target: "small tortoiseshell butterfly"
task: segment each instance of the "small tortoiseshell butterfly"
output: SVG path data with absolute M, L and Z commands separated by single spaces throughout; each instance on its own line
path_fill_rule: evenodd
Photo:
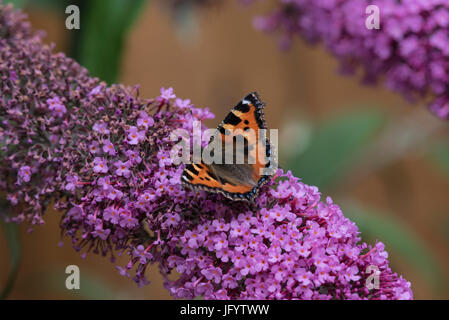
M 259 188 L 269 180 L 274 170 L 262 170 L 273 168 L 273 163 L 277 160 L 271 157 L 273 149 L 269 140 L 263 132 L 267 129 L 263 111 L 265 105 L 259 98 L 258 93 L 254 92 L 244 97 L 230 112 L 220 124 L 209 142 L 207 149 L 218 136 L 221 140 L 223 159 L 226 152 L 231 148 L 234 160 L 230 165 L 225 162 L 206 164 L 204 162 L 189 164 L 185 168 L 181 177 L 183 185 L 195 190 L 203 190 L 222 194 L 226 197 L 233 200 L 245 200 L 252 201 L 257 195 Z M 235 160 L 238 156 L 236 145 L 237 139 L 244 139 L 244 160 L 243 164 Z M 258 129 L 266 129 L 261 131 Z

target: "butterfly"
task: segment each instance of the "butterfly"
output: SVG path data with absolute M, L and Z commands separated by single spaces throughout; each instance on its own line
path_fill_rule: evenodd
M 194 190 L 203 190 L 215 193 L 219 193 L 232 200 L 242 200 L 253 201 L 257 195 L 260 187 L 269 181 L 274 171 L 273 169 L 275 160 L 273 155 L 273 147 L 266 135 L 267 128 L 263 110 L 265 105 L 255 91 L 245 96 L 230 112 L 219 125 L 210 139 L 207 150 L 215 143 L 221 143 L 222 162 L 208 164 L 204 162 L 187 164 L 181 176 L 181 180 L 183 185 Z M 231 164 L 225 160 L 227 156 L 232 157 Z M 243 147 L 238 149 L 237 142 L 243 142 Z M 235 161 L 243 158 L 244 162 Z

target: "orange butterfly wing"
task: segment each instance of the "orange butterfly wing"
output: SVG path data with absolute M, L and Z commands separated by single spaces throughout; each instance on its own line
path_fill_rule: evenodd
M 245 194 L 251 192 L 254 187 L 250 185 L 233 185 L 229 183 L 220 181 L 221 180 L 213 171 L 210 166 L 202 163 L 198 164 L 188 164 L 185 169 L 182 176 L 183 183 L 188 185 L 197 189 L 208 191 L 216 192 L 220 193 L 220 189 L 224 195 L 228 197 L 227 193 L 234 194 Z M 224 180 L 226 178 L 221 178 Z
M 228 177 L 224 174 L 221 175 L 214 170 L 214 166 L 202 163 L 196 164 L 188 164 L 183 173 L 181 179 L 183 184 L 191 188 L 204 190 L 212 192 L 220 193 L 233 200 L 252 200 L 257 194 L 259 188 L 269 180 L 270 175 L 261 175 L 261 169 L 271 166 L 273 159 L 271 159 L 272 147 L 268 139 L 259 136 L 259 129 L 266 129 L 266 125 L 263 113 L 264 103 L 260 101 L 256 92 L 249 94 L 238 103 L 218 126 L 218 135 L 222 140 L 225 145 L 233 144 L 236 135 L 242 135 L 246 140 L 248 147 L 247 153 L 254 163 L 243 168 L 249 168 L 252 179 L 255 183 L 242 183 L 236 184 L 229 181 Z M 264 156 L 265 161 L 261 161 L 260 154 Z M 239 166 L 239 164 L 233 164 L 227 166 Z M 211 137 L 211 142 L 215 138 Z
M 255 146 L 248 151 L 250 157 L 255 160 L 253 167 L 253 177 L 256 182 L 262 177 L 261 172 L 261 168 L 269 167 L 272 162 L 269 161 L 272 153 L 272 147 L 268 139 L 260 136 L 261 133 L 259 129 L 267 129 L 263 111 L 265 105 L 259 98 L 258 93 L 254 92 L 249 94 L 244 98 L 240 102 L 227 116 L 219 126 L 218 129 L 220 132 L 224 143 L 233 143 L 234 134 L 225 135 L 226 130 L 230 130 L 230 132 L 236 132 L 236 130 L 240 130 L 250 146 Z M 251 129 L 253 130 L 247 133 L 247 129 Z M 260 158 L 264 155 L 264 159 Z

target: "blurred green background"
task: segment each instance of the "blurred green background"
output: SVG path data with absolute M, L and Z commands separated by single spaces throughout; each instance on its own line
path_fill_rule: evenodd
M 298 38 L 290 52 L 280 52 L 274 38 L 252 29 L 252 18 L 267 11 L 273 2 L 269 1 L 245 8 L 234 1 L 218 1 L 212 5 L 198 8 L 193 0 L 177 6 L 182 1 L 108 0 L 71 1 L 51 0 L 17 0 L 12 2 L 29 14 L 33 27 L 47 31 L 47 41 L 56 43 L 56 51 L 63 51 L 87 67 L 91 74 L 111 83 L 139 84 L 141 97 L 155 97 L 162 86 L 173 86 L 178 96 L 191 99 L 196 106 L 209 107 L 217 116 L 206 124 L 214 128 L 237 101 L 248 92 L 256 90 L 267 104 L 266 116 L 269 127 L 279 129 L 279 157 L 281 167 L 291 170 L 307 184 L 317 185 L 325 196 L 330 196 L 342 207 L 344 214 L 358 225 L 364 241 L 374 244 L 378 240 L 384 243 L 390 256 L 391 268 L 411 281 L 416 299 L 449 299 L 449 160 L 449 125 L 429 114 L 423 105 L 412 105 L 382 87 L 363 87 L 356 78 L 346 78 L 337 74 L 337 63 L 321 46 L 311 47 Z M 48 298 L 127 299 L 170 299 L 155 265 L 149 272 L 152 285 L 140 289 L 131 281 L 122 277 L 108 260 L 94 255 L 82 260 L 65 239 L 63 247 L 59 247 L 58 212 L 48 212 L 46 225 L 29 234 L 24 226 L 4 225 L 0 232 L 0 293 L 2 298 L 44 299 Z M 79 265 L 81 272 L 81 289 L 76 291 L 65 290 L 65 267 L 71 264 Z M 81 8 L 81 30 L 65 29 L 65 7 L 74 3 Z M 118 264 L 124 266 L 127 257 L 118 259 Z

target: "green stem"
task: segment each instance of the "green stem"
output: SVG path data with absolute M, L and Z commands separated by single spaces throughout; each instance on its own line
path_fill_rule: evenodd
M 124 46 L 127 34 L 147 1 L 141 0 L 91 0 L 83 5 L 80 18 L 81 22 L 79 36 L 76 40 L 78 43 L 77 53 L 74 58 L 82 65 L 87 68 L 92 75 L 98 77 L 110 84 L 116 82 L 120 69 Z
M 21 248 L 19 236 L 19 230 L 18 225 L 12 222 L 11 223 L 7 223 L 1 220 L 5 234 L 10 254 L 11 261 L 10 262 L 10 269 L 7 281 L 0 294 L 0 299 L 3 300 L 7 299 L 11 292 L 14 286 L 18 273 L 21 261 Z

